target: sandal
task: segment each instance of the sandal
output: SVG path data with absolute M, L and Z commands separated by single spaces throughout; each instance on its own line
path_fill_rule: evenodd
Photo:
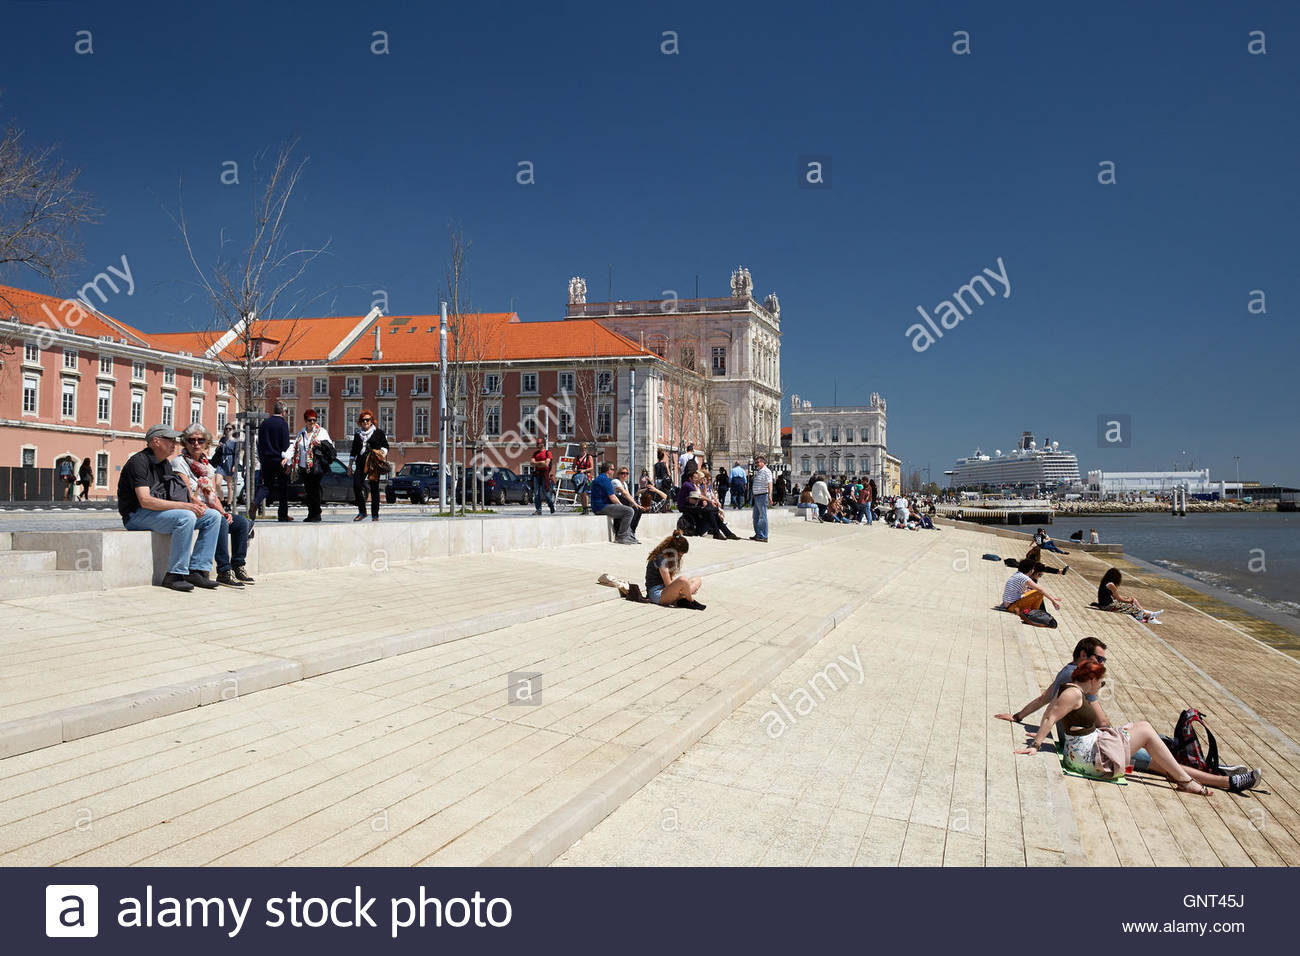
M 1211 791 L 1206 787 L 1189 776 L 1184 780 L 1175 782 L 1177 791 L 1204 796 L 1212 796 Z

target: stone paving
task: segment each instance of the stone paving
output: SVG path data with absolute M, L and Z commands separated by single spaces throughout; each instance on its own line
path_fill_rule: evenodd
M 991 609 L 1008 571 L 978 556 L 1010 544 L 975 531 L 911 532 L 777 520 L 771 545 L 694 539 L 688 569 L 706 572 L 703 613 L 630 604 L 592 582 L 604 570 L 640 581 L 646 550 L 600 544 L 412 562 L 378 573 L 356 568 L 268 575 L 247 593 L 178 596 L 150 588 L 0 602 L 0 720 L 28 720 L 220 668 L 290 661 L 303 670 L 277 686 L 160 714 L 138 713 L 124 725 L 0 760 L 0 865 L 537 864 L 1129 865 L 1290 864 L 1298 861 L 1300 665 L 1188 607 L 1172 607 L 1160 631 L 1085 608 L 1103 564 L 1085 559 L 1059 585 L 1068 601 L 1057 632 L 1029 628 Z M 1134 776 L 1126 788 L 1063 777 L 1052 756 L 1014 757 L 1019 729 L 990 718 L 1035 696 L 1085 632 L 1110 643 L 1116 714 L 1170 724 L 1185 700 L 1207 709 L 1226 753 L 1265 767 L 1267 791 L 1208 800 L 1175 794 L 1156 778 Z M 508 675 L 541 674 L 537 704 L 510 703 Z M 178 598 L 203 611 L 184 621 L 174 614 Z

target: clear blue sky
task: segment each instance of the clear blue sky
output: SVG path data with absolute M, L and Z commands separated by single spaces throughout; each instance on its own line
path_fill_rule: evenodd
M 188 213 L 211 253 L 220 225 L 246 235 L 251 191 L 218 181 L 224 160 L 248 170 L 254 153 L 295 133 L 310 161 L 292 212 L 292 236 L 307 246 L 330 240 L 333 254 L 307 277 L 324 313 L 361 314 L 381 287 L 395 312 L 434 312 L 451 218 L 470 236 L 473 306 L 547 320 L 562 316 L 569 276 L 585 275 L 593 299 L 604 298 L 611 264 L 615 298 L 653 298 L 663 293 L 727 295 L 730 269 L 746 264 L 760 297 L 776 290 L 782 301 L 784 388 L 816 402 L 856 403 L 877 390 L 889 401 L 890 451 L 936 475 L 975 446 L 1009 448 L 1024 427 L 1078 452 L 1083 468 L 1163 469 L 1186 457 L 1229 478 L 1238 454 L 1243 478 L 1300 484 L 1296 415 L 1300 106 L 1300 3 L 1177 3 L 649 4 L 462 4 L 178 4 L 4 3 L 0 113 L 79 167 L 106 216 L 86 234 L 87 276 L 128 255 L 138 289 L 105 309 L 148 330 L 199 328 L 209 320 L 163 205 L 174 206 L 181 178 Z M 1001 256 L 1012 295 L 987 302 L 923 353 L 914 352 L 906 328 Z M 1097 448 L 1097 414 L 1131 414 L 1134 446 L 1125 450 Z M 806 154 L 832 157 L 830 189 L 797 189 L 797 160 Z M 389 32 L 390 56 L 370 54 L 373 30 Z M 75 55 L 76 30 L 92 30 L 94 54 Z M 952 54 L 955 30 L 970 31 L 972 55 Z M 1266 56 L 1249 55 L 1250 30 L 1265 30 Z M 535 163 L 535 185 L 515 183 L 519 161 Z M 1265 290 L 1267 314 L 1248 312 L 1252 289 Z M 678 32 L 679 56 L 659 52 L 666 30 Z M 1115 185 L 1098 183 L 1101 161 L 1115 163 Z

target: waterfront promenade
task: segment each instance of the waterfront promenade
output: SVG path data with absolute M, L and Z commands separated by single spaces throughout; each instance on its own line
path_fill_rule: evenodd
M 0 762 L 0 862 L 7 865 L 542 864 L 1292 865 L 1300 861 L 1300 663 L 1189 607 L 1170 603 L 1162 630 L 1089 609 L 1101 561 L 1070 556 L 1084 574 L 1051 581 L 1066 600 L 1059 631 L 1032 629 L 991 608 L 1009 571 L 979 555 L 1013 553 L 1013 542 L 977 531 L 903 532 L 885 528 L 807 524 L 778 517 L 771 545 L 693 539 L 688 571 L 705 574 L 702 613 L 632 604 L 593 582 L 602 570 L 640 581 L 647 550 L 598 543 L 306 572 L 266 573 L 248 593 L 177 594 L 150 587 L 0 601 L 0 741 L 25 741 Z M 1135 775 L 1126 788 L 1063 777 L 1052 756 L 1014 757 L 1020 730 L 990 717 L 1035 696 L 1086 633 L 1110 644 L 1113 718 L 1149 719 L 1167 733 L 1184 705 L 1206 710 L 1226 758 L 1264 767 L 1265 787 L 1246 795 L 1177 795 L 1160 779 Z M 535 674 L 536 703 L 510 702 L 509 678 Z M 67 742 L 21 735 L 58 712 Z M 1134 582 L 1143 603 L 1160 605 L 1153 582 Z M 792 717 L 774 737 L 775 694 Z M 837 659 L 845 678 L 814 679 Z

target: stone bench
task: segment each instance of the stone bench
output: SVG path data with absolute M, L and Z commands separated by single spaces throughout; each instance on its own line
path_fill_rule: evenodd
M 440 519 L 306 524 L 261 521 L 256 524 L 256 536 L 249 546 L 247 568 L 252 575 L 340 567 L 375 567 L 429 558 L 596 543 L 609 540 L 611 523 L 574 516 L 529 516 L 487 518 Z M 98 571 L 102 590 L 160 583 L 167 569 L 171 540 L 160 533 L 113 530 L 87 531 L 12 532 L 12 550 L 55 552 L 58 571 Z M 664 537 L 675 527 L 677 514 L 644 515 L 641 526 L 649 535 Z

